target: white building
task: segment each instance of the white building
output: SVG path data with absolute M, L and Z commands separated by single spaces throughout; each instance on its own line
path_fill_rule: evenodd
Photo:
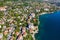
M 0 39 L 3 38 L 3 34 L 1 32 L 0 37 Z
M 35 13 L 31 13 L 31 15 L 34 19 L 35 16 Z
M 30 23 L 29 26 L 29 28 L 34 29 L 34 27 L 33 23 Z
M 49 8 L 44 8 L 44 11 L 49 11 Z

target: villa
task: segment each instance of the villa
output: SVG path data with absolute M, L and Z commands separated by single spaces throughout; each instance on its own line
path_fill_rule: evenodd
M 15 32 L 17 36 L 21 33 L 18 32 Z
M 38 20 L 35 18 L 33 18 L 33 21 L 36 22 Z
M 49 11 L 49 8 L 44 8 L 44 11 Z
M 7 9 L 6 10 L 7 6 L 3 6 L 5 7 L 0 7 L 0 11 L 6 11 Z
M 23 38 L 22 34 L 19 34 L 17 40 L 23 40 Z
M 29 28 L 29 32 L 32 33 L 34 33 L 33 29 Z
M 0 27 L 1 29 L 1 24 Z
M 7 35 L 8 34 L 8 30 L 7 29 L 4 31 L 4 35 Z
M 36 6 L 36 10 L 35 8 L 36 12 L 40 12 L 40 7 L 38 6 Z
M 40 9 L 36 9 L 36 12 L 40 12 Z
M 35 13 L 31 13 L 31 15 L 34 19 L 35 16 Z
M 1 32 L 0 34 L 0 40 L 4 39 L 3 38 L 3 34 Z
M 0 20 L 0 24 L 4 24 L 4 21 L 2 20 Z
M 34 27 L 33 23 L 30 23 L 29 26 L 29 28 L 34 29 Z
M 27 33 L 25 32 L 22 33 L 24 38 L 25 36 L 26 38 Z
M 12 35 L 11 38 L 8 40 L 14 40 L 14 37 Z
M 3 26 L 3 29 L 6 29 L 6 26 Z

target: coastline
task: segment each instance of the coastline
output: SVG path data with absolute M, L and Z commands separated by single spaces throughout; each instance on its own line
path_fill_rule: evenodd
M 40 33 L 38 32 L 39 30 L 40 20 L 39 22 L 39 17 L 38 17 L 38 31 L 36 31 L 33 36 L 34 40 L 36 40 L 36 37 L 37 33 Z M 43 15 L 48 13 L 44 12 L 40 14 L 38 14 L 40 15 L 38 16 Z
M 41 25 L 40 23 L 41 21 L 39 20 L 40 16 L 45 15 L 45 14 L 50 14 L 52 12 L 53 13 L 52 11 L 57 10 L 58 9 L 51 5 L 48 5 L 48 3 L 44 3 L 44 2 L 43 3 L 40 3 L 40 2 L 32 2 L 32 1 L 23 2 L 21 1 L 21 2 L 20 1 L 14 2 L 13 1 L 9 1 L 9 2 L 6 1 L 6 2 L 2 2 L 3 3 L 3 6 L 0 7 L 0 12 L 1 12 L 1 15 L 0 15 L 0 29 L 1 29 L 1 32 L 0 33 L 2 33 L 4 35 L 1 39 L 3 39 L 3 40 L 6 39 L 7 40 L 9 38 L 10 39 L 11 38 L 12 40 L 16 40 L 16 38 L 19 39 L 19 40 L 22 39 L 22 40 L 40 40 L 40 30 L 41 28 L 40 28 Z M 50 9 L 52 9 L 51 11 Z M 35 35 L 37 35 L 36 37 Z M 43 20 L 44 21 L 44 19 Z M 2 31 L 2 30 L 4 30 Z M 19 37 L 21 37 L 19 38 Z M 3 38 L 5 38 L 3 39 Z M 26 5 L 25 5 L 26 4 Z M 14 30 L 13 29 L 14 29 Z M 13 31 L 12 30 L 13 30 Z M 10 37 L 11 36 L 11 37 Z M 39 38 L 38 37 L 39 37 Z M 36 39 L 37 38 L 37 39 Z
M 51 14 L 55 13 L 53 12 L 48 12 L 50 13 L 44 12 L 40 14 L 39 13 L 38 22 L 38 31 L 39 32 L 35 33 L 35 40 L 36 40 L 36 34 L 37 36 L 40 31 L 39 30 L 40 24 L 40 20 L 39 19 L 40 15 Z
M 38 34 L 38 29 L 33 33 L 32 38 L 33 36 L 33 40 L 36 40 L 35 35 L 37 32 Z M 38 26 L 37 25 L 37 27 L 38 27 Z

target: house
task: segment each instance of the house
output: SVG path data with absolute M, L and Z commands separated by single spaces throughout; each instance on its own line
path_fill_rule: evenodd
M 34 19 L 35 16 L 35 13 L 31 13 L 31 15 Z
M 7 6 L 3 6 L 5 7 L 0 7 L 0 11 L 6 11 L 7 9 L 6 10 Z
M 21 20 L 22 21 L 24 21 L 24 16 L 20 16 L 22 17 Z
M 38 19 L 34 18 L 33 21 L 36 22 L 37 20 Z
M 4 21 L 0 20 L 0 24 L 4 24 Z
M 19 34 L 17 38 L 17 40 L 23 40 L 23 38 L 22 34 Z
M 40 7 L 38 6 L 36 6 L 36 12 L 40 12 Z
M 23 37 L 26 37 L 27 33 L 25 32 L 23 32 Z
M 14 37 L 12 35 L 9 40 L 14 40 Z
M 39 15 L 47 14 L 48 13 L 44 12 Z
M 24 27 L 22 27 L 22 34 L 24 38 L 27 34 L 26 31 L 26 28 Z
M 44 11 L 49 11 L 49 8 L 44 8 Z
M 26 32 L 26 28 L 24 27 L 22 27 L 22 33 Z
M 1 29 L 1 24 L 0 27 Z
M 29 31 L 30 33 L 34 33 L 33 29 L 30 28 Z
M 12 32 L 13 31 L 13 27 L 10 27 L 9 30 L 9 32 Z
M 8 30 L 7 28 L 4 32 L 4 35 L 7 35 L 8 34 Z
M 6 28 L 6 26 L 3 26 L 3 30 L 7 29 Z
M 36 9 L 36 12 L 40 12 L 40 9 Z
M 33 23 L 30 23 L 29 26 L 29 28 L 34 29 L 34 27 Z
M 16 32 L 17 37 L 19 34 L 19 32 Z
M 32 17 L 31 15 L 27 17 L 29 18 L 27 19 L 30 19 L 31 21 Z
M 0 35 L 0 40 L 3 38 L 3 34 L 1 32 Z

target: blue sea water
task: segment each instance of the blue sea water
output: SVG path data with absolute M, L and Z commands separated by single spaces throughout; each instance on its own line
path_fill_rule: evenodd
M 60 40 L 60 10 L 56 11 L 55 12 L 51 14 L 47 14 L 41 15 L 39 17 L 40 24 L 39 25 L 39 30 L 37 34 L 35 36 L 36 40 Z

